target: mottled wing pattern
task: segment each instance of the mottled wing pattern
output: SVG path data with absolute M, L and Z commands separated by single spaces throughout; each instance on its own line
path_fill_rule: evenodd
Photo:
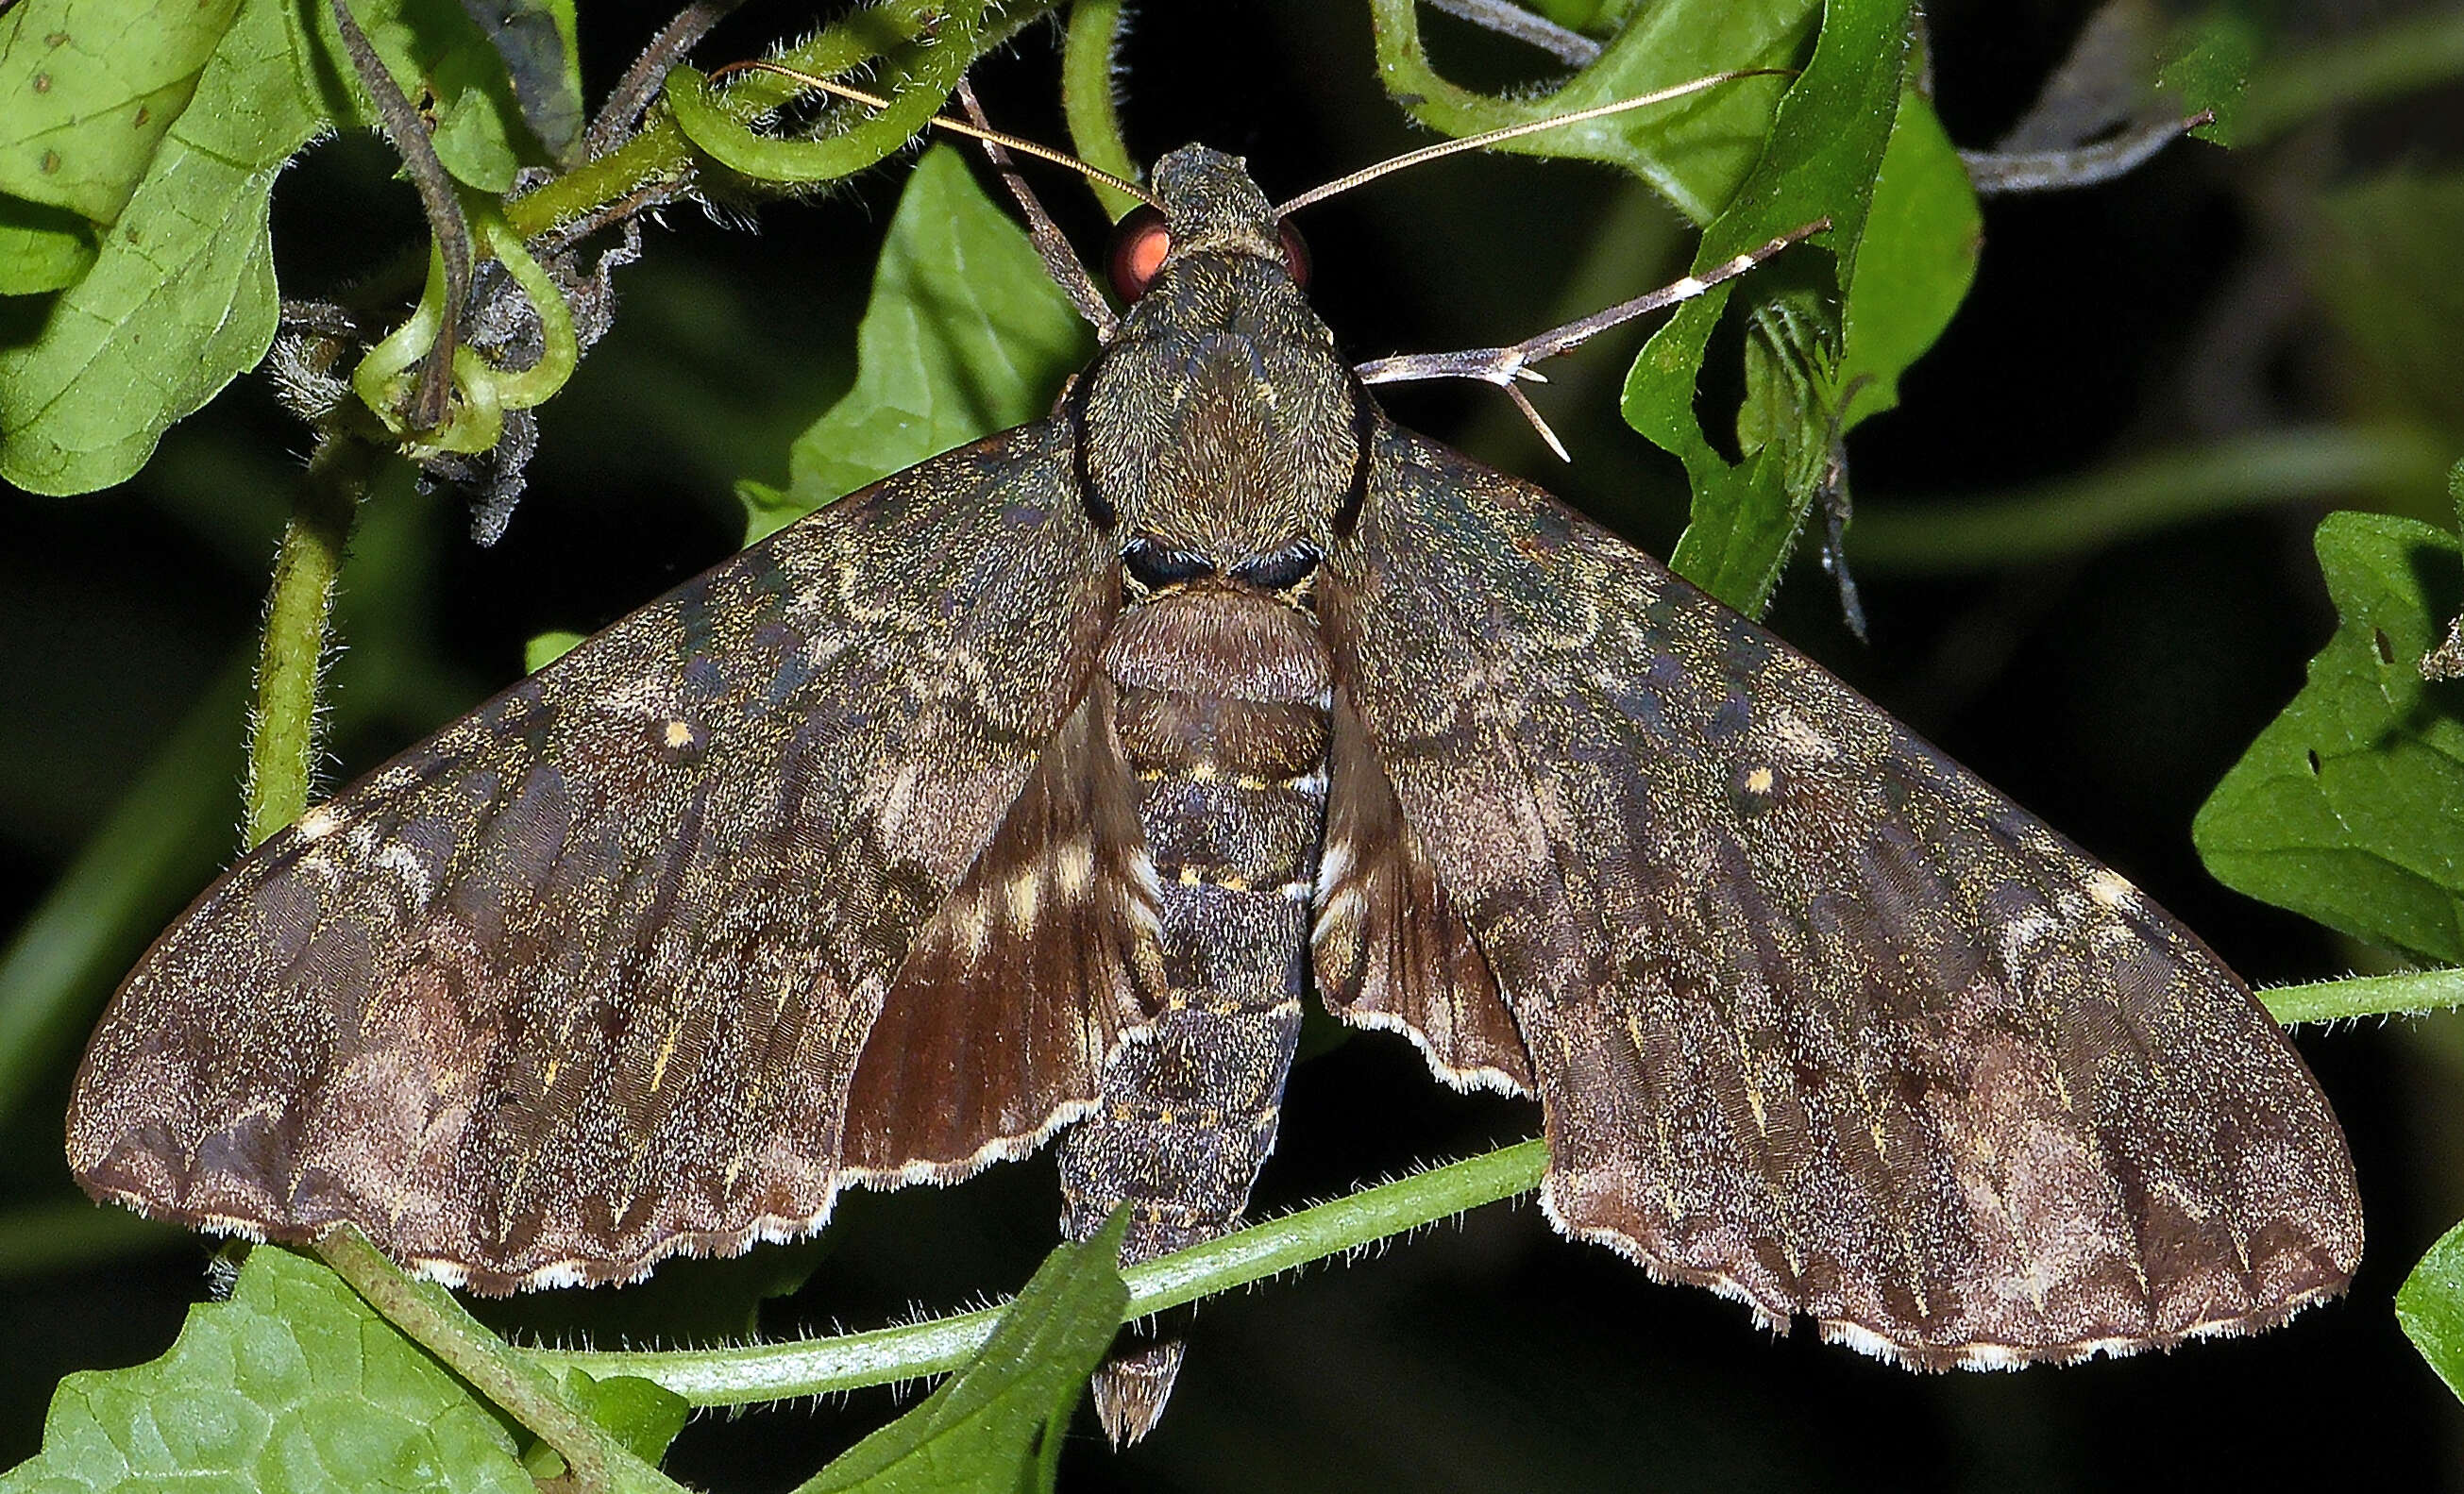
M 1326 829 L 1315 895 L 1312 963 L 1319 995 L 1331 1012 L 1354 1025 L 1399 1031 L 1415 1043 L 1439 1079 L 1459 1089 L 1489 1088 L 1521 1095 L 1532 1088 L 1530 1063 L 1515 1022 L 1467 925 L 1402 816 L 1390 782 L 1352 704 L 1339 699 L 1332 714 Z
M 927 925 L 942 914 L 1085 692 L 1118 584 L 1074 494 L 1069 430 L 1048 421 L 913 467 L 742 554 L 616 626 L 267 840 L 167 930 L 125 982 L 88 1048 L 70 1120 L 70 1161 L 90 1192 L 200 1226 L 297 1240 L 347 1219 L 405 1263 L 481 1289 L 631 1277 L 676 1249 L 717 1254 L 817 1225 L 844 1176 L 847 1091 L 876 1018 Z M 1042 1132 L 1055 1109 L 1085 1100 L 1111 1032 L 1137 1013 L 1123 992 L 1096 989 L 1067 1040 L 1035 1049 L 1047 1072 L 1012 1078 L 1007 1106 L 971 1117 L 989 1131 Z
M 1529 1044 L 1553 1159 L 1543 1201 L 1564 1229 L 1613 1246 L 1659 1273 L 1739 1297 L 1776 1325 L 1809 1312 L 1832 1338 L 1924 1367 L 2059 1360 L 2262 1327 L 2342 1286 L 2360 1257 L 2363 1226 L 2343 1135 L 2304 1066 L 2243 985 L 2163 911 L 1805 659 L 1539 492 L 1417 437 L 1386 430 L 1356 534 L 1329 558 L 1324 602 L 1342 693 L 1361 719 L 1411 831 L 1468 924 Z

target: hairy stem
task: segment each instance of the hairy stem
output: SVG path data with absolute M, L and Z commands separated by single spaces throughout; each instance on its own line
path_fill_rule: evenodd
M 634 1457 L 571 1401 L 553 1373 L 531 1357 L 512 1349 L 475 1320 L 442 1287 L 410 1280 L 357 1232 L 346 1227 L 331 1232 L 317 1243 L 316 1253 L 383 1317 L 435 1356 L 473 1388 L 539 1437 L 564 1460 L 576 1488 L 615 1494 L 682 1494 L 681 1487 Z
M 1063 94 L 1067 123 L 1076 151 L 1089 164 L 1128 180 L 1137 181 L 1142 173 L 1127 148 L 1118 114 L 1115 87 L 1117 48 L 1125 29 L 1125 0 L 1077 0 L 1070 11 L 1063 60 Z M 1117 219 L 1136 205 L 1135 199 L 1100 182 L 1091 187 L 1110 216 Z
M 2464 1006 L 2464 969 L 2444 969 L 2349 978 L 2268 989 L 2259 994 L 2272 1018 L 2285 1025 L 2383 1016 L 2414 1014 Z
M 658 93 L 667 73 L 682 62 L 701 37 L 742 4 L 744 0 L 691 0 L 646 47 L 609 94 L 584 135 L 584 150 L 593 157 L 602 155 L 627 138 Z
M 504 204 L 508 224 L 527 241 L 551 233 L 567 238 L 685 198 L 694 191 L 707 156 L 678 125 L 672 111 L 654 107 L 625 143 Z M 953 26 L 935 0 L 891 0 L 825 28 L 804 42 L 779 54 L 775 60 L 800 71 L 830 76 L 891 60 L 896 51 L 909 54 L 874 77 L 876 86 L 902 79 L 911 86 L 919 72 L 950 69 L 953 55 L 967 62 L 1008 41 L 1052 9 L 1057 0 L 991 0 L 973 28 Z M 795 96 L 800 87 L 760 72 L 738 75 L 718 96 L 735 112 L 752 119 Z M 918 119 L 867 137 L 865 150 L 837 145 L 836 175 L 859 169 L 893 152 L 923 121 Z M 749 177 L 733 185 L 739 191 L 789 191 L 811 177 L 788 183 Z
M 1546 1168 L 1546 1147 L 1534 1140 L 1433 1170 L 1241 1231 L 1124 1272 L 1131 1290 L 1125 1322 L 1334 1257 L 1536 1188 Z M 582 1370 L 596 1378 L 631 1374 L 653 1381 L 696 1406 L 732 1406 L 811 1395 L 945 1373 L 963 1363 L 992 1332 L 1000 1309 L 987 1309 L 904 1327 L 787 1344 L 678 1352 L 539 1351 L 535 1358 L 547 1365 Z
M 277 555 L 255 676 L 255 700 L 249 752 L 244 834 L 252 846 L 297 818 L 306 808 L 319 745 L 319 687 L 326 650 L 333 592 L 358 508 L 376 460 L 373 447 L 348 434 L 325 435 L 304 474 Z

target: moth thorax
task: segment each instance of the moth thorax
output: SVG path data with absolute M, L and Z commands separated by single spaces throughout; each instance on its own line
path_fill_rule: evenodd
M 1280 267 L 1244 254 L 1203 255 L 1177 264 L 1135 307 L 1089 385 L 1082 450 L 1095 496 L 1136 529 L 1221 561 L 1279 547 L 1295 535 L 1325 531 L 1353 483 L 1357 455 L 1353 384 L 1331 335 Z
M 1143 472 L 1144 501 L 1134 508 L 1141 528 L 1222 561 L 1279 548 L 1296 534 L 1315 534 L 1340 505 L 1354 466 L 1347 391 L 1336 378 L 1288 350 L 1224 337 L 1189 368 L 1176 388 Z
M 1202 585 L 1160 595 L 1124 612 L 1107 645 L 1103 660 L 1106 672 L 1124 686 L 1181 694 L 1320 708 L 1331 686 L 1331 661 L 1311 619 L 1284 603 L 1221 586 Z

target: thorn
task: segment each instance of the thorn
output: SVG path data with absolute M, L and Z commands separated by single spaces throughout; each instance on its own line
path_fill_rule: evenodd
M 1571 455 L 1560 440 L 1520 388 L 1509 383 L 1500 385 L 1542 439 L 1561 460 L 1571 465 Z

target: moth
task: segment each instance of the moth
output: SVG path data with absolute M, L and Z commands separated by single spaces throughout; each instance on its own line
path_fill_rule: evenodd
M 2071 1360 L 2265 1328 L 2345 1285 L 2364 1234 L 2344 1139 L 2311 1075 L 2240 980 L 2153 902 L 1778 640 L 1539 491 L 1392 423 L 1305 297 L 1296 241 L 1239 161 L 1195 145 L 1163 158 L 1112 261 L 1129 309 L 1049 416 L 891 475 L 654 602 L 311 811 L 243 859 L 160 937 L 121 988 L 86 1052 L 68 1126 L 70 1163 L 94 1196 L 205 1229 L 296 1241 L 348 1222 L 409 1268 L 483 1292 L 634 1279 L 672 1253 L 727 1254 L 821 1228 L 841 1189 L 952 1181 L 1057 1137 L 1067 1233 L 1081 1239 L 1126 1202 L 1132 1262 L 1231 1228 L 1270 1147 L 1304 1001 L 1414 1042 L 1442 1083 L 1537 1097 L 1551 1155 L 1543 1208 L 1564 1233 L 1867 1351 L 1923 1369 Z M 1117 1440 L 1154 1424 L 1182 1349 L 1133 1338 L 1097 1376 L 1097 1407 Z

